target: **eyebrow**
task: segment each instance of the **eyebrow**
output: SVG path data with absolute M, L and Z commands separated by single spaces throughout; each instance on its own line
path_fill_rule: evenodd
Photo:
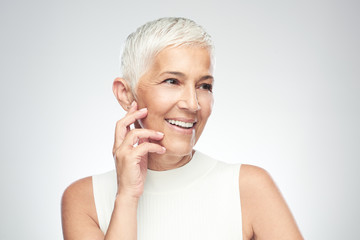
M 181 77 L 185 77 L 186 75 L 184 73 L 175 71 L 168 71 L 161 73 L 160 76 L 167 74 L 175 75 Z M 214 81 L 214 77 L 211 75 L 205 75 L 206 76 L 202 76 L 200 79 L 200 81 L 204 80 L 211 79 Z

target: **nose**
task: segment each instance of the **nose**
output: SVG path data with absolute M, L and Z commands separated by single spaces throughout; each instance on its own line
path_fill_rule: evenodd
M 188 88 L 184 88 L 182 92 L 182 95 L 178 103 L 179 108 L 181 109 L 185 109 L 190 111 L 193 112 L 199 111 L 201 108 L 198 101 L 197 93 L 195 87 L 186 87 Z

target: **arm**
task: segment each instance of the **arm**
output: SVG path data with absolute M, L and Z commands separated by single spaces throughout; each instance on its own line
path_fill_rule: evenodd
M 115 204 L 108 230 L 105 237 L 105 240 L 116 239 L 137 239 L 137 215 L 138 199 L 133 198 L 125 196 L 117 196 L 116 201 L 115 199 Z
M 242 165 L 241 167 L 239 181 L 243 223 L 243 229 L 244 239 L 275 240 L 299 240 L 303 239 L 294 219 L 286 203 L 271 177 L 265 170 L 251 165 Z
M 138 119 L 144 118 L 147 114 L 146 109 L 138 110 L 135 102 L 125 117 L 117 122 L 115 133 L 115 139 L 113 151 L 116 166 L 118 190 L 111 219 L 105 237 L 99 227 L 93 194 L 92 181 L 91 177 L 80 180 L 69 186 L 65 191 L 62 200 L 62 217 L 64 240 L 83 240 L 87 239 L 106 240 L 137 240 L 137 211 L 138 201 L 143 192 L 147 169 L 147 157 L 149 152 L 161 154 L 165 153 L 165 149 L 158 144 L 152 143 L 149 140 L 162 140 L 163 134 L 152 130 L 144 129 L 138 129 L 130 130 L 130 126 Z M 132 146 L 138 141 L 138 146 Z
M 93 240 L 116 239 L 136 239 L 137 223 L 137 200 L 133 198 L 128 198 L 124 196 L 118 196 L 116 199 L 114 209 L 109 226 L 108 230 L 105 236 L 100 229 L 97 216 L 93 194 L 92 181 L 92 177 L 87 177 L 76 182 L 70 185 L 65 191 L 62 198 L 61 210 L 62 212 L 62 223 L 64 239 L 67 240 L 76 240 L 89 239 Z
M 98 225 L 98 221 L 93 194 L 92 181 L 92 177 L 87 177 L 76 182 L 70 185 L 65 191 L 62 198 L 61 206 L 63 235 L 65 240 L 76 240 L 87 239 L 100 240 L 104 239 L 104 236 Z

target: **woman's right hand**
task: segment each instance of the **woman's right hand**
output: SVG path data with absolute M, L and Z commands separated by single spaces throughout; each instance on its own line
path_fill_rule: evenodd
M 129 197 L 132 198 L 139 199 L 143 192 L 146 177 L 148 161 L 148 153 L 155 153 L 162 154 L 166 152 L 165 148 L 158 144 L 150 142 L 149 140 L 161 140 L 163 137 L 163 133 L 157 132 L 153 130 L 145 129 L 134 129 L 130 130 L 130 125 L 139 119 L 145 118 L 147 115 L 147 109 L 145 108 L 138 110 L 136 102 L 134 101 L 128 111 L 124 118 L 121 119 L 117 122 L 115 132 L 115 138 L 113 150 L 113 154 L 115 162 L 117 174 L 117 183 L 118 185 L 117 196 Z M 137 143 L 137 146 L 133 146 Z

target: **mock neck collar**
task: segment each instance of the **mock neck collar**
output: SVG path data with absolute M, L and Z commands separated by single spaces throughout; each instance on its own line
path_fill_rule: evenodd
M 186 188 L 190 185 L 196 180 L 204 175 L 213 167 L 214 167 L 217 161 L 197 151 L 196 150 L 190 161 L 181 167 L 169 170 L 161 171 L 157 171 L 148 169 L 144 188 L 144 193 L 166 193 L 178 191 Z

